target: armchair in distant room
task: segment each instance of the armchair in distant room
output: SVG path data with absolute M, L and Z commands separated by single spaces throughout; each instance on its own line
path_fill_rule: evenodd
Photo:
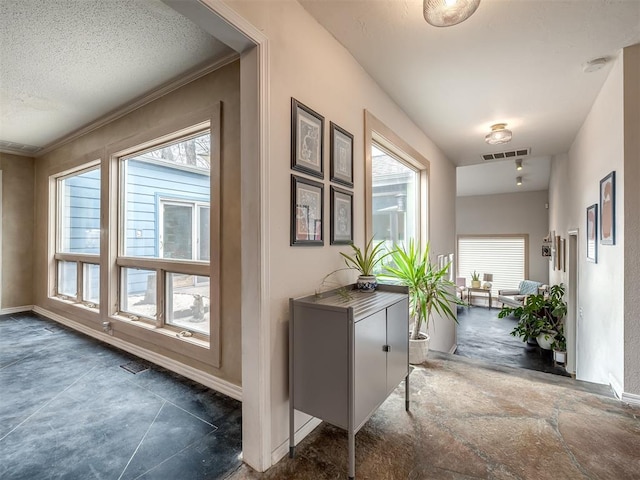
M 457 277 L 456 280 L 456 290 L 457 294 L 463 302 L 467 293 L 466 280 L 466 278 L 462 277 Z

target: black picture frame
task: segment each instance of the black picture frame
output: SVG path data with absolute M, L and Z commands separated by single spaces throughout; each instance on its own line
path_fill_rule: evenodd
M 615 237 L 616 231 L 615 227 L 616 221 L 615 196 L 616 198 L 615 171 L 613 171 L 600 180 L 600 211 L 599 232 L 600 244 L 605 245 L 615 245 Z
M 587 207 L 586 212 L 586 260 L 597 264 L 597 255 L 598 243 L 597 239 L 598 233 L 598 204 L 594 204 Z
M 353 243 L 353 193 L 343 189 L 331 186 L 330 197 L 331 220 L 330 227 L 330 245 L 345 245 Z
M 330 122 L 330 181 L 350 187 L 354 187 L 353 178 L 353 153 L 354 147 L 353 142 L 354 138 L 353 135 L 333 122 Z
M 324 241 L 323 229 L 324 225 L 324 184 L 299 176 L 291 175 L 291 218 L 290 241 L 290 246 L 324 246 Z
M 324 133 L 324 117 L 310 108 L 293 98 L 291 100 L 291 169 L 324 179 L 323 161 L 324 147 L 323 135 Z

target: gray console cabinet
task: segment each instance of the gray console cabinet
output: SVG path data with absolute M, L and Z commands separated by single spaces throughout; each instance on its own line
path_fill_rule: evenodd
M 290 428 L 290 458 L 295 455 L 295 442 L 294 409 L 301 411 L 348 431 L 349 478 L 355 478 L 355 434 L 398 385 L 405 379 L 405 408 L 409 410 L 409 391 L 408 336 L 409 332 L 408 291 L 405 287 L 381 285 L 372 294 L 349 289 L 349 299 L 335 291 L 290 300 L 289 358 Z

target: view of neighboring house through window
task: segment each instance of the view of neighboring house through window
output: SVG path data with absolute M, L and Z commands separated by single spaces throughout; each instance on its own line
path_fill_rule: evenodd
M 375 241 L 384 241 L 390 250 L 396 243 L 405 245 L 412 239 L 419 241 L 419 217 L 420 175 L 416 168 L 403 161 L 396 155 L 379 145 L 374 143 L 372 147 L 372 228 Z
M 56 178 L 55 182 L 57 203 L 56 214 L 56 280 L 55 293 L 58 297 L 76 302 L 94 308 L 99 305 L 100 275 L 100 173 L 98 165 Z
M 527 278 L 528 241 L 526 235 L 497 235 L 475 236 L 460 235 L 458 239 L 458 272 L 457 276 L 466 278 L 466 285 L 471 286 L 471 274 L 475 271 L 480 275 L 481 282 L 485 273 L 493 274 L 492 291 L 496 292 L 501 289 L 517 289 L 520 281 Z
M 210 131 L 201 131 L 171 142 L 133 153 L 121 158 L 120 165 L 121 177 L 122 219 L 120 227 L 121 254 L 118 258 L 120 269 L 120 311 L 131 318 L 182 331 L 186 331 L 208 337 L 210 330 L 209 318 L 210 300 L 209 264 L 211 252 L 210 236 L 211 194 Z

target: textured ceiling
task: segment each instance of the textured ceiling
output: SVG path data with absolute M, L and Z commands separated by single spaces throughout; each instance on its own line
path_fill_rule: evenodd
M 0 0 L 0 140 L 42 147 L 190 70 L 231 53 L 229 49 L 159 0 Z
M 422 16 L 422 0 L 299 0 L 305 9 L 343 44 L 377 82 L 454 163 L 460 166 L 482 163 L 481 154 L 517 148 L 531 147 L 531 158 L 527 162 L 530 171 L 545 168 L 544 158 L 568 151 L 608 74 L 612 61 L 623 47 L 640 42 L 640 0 L 482 0 L 478 9 L 467 21 L 449 28 L 436 28 L 427 24 Z M 483 141 L 491 125 L 504 121 L 513 132 L 513 140 L 507 144 L 492 148 Z M 611 61 L 601 71 L 584 74 L 581 65 L 595 57 L 606 57 Z M 499 175 L 482 175 L 487 192 L 503 188 Z M 512 162 L 499 162 L 510 176 L 509 187 L 515 191 L 515 174 Z

